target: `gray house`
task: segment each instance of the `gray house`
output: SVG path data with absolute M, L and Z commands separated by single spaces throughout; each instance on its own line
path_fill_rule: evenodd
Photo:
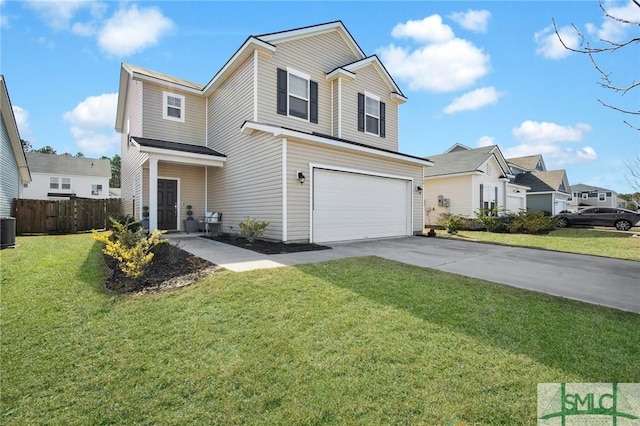
M 271 223 L 263 236 L 272 240 L 324 242 L 409 235 L 422 232 L 424 220 L 423 189 L 423 168 L 434 164 L 426 159 L 398 152 L 398 127 L 400 107 L 407 99 L 377 56 L 365 54 L 341 21 L 249 37 L 207 84 L 200 84 L 130 64 L 121 65 L 116 128 L 121 134 L 121 196 L 123 212 L 140 217 L 144 207 L 148 208 L 150 229 L 182 230 L 188 204 L 196 216 L 203 217 L 207 211 L 223 213 L 222 232 L 238 232 L 237 223 L 248 216 Z
M 23 186 L 31 181 L 31 177 L 29 169 L 22 146 L 19 131 L 17 126 L 5 80 L 3 75 L 0 75 L 0 104 L 1 108 L 0 143 L 0 216 L 12 216 L 12 199 L 21 197 Z
M 571 189 L 572 198 L 570 204 L 571 207 L 577 209 L 594 206 L 599 207 L 618 207 L 617 194 L 616 192 L 612 190 L 591 185 L 579 184 L 571 186 L 570 191 Z

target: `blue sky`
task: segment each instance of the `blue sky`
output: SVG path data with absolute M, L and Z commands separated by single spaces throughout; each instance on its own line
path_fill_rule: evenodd
M 497 143 L 506 157 L 542 153 L 548 169 L 566 168 L 571 184 L 584 183 L 613 189 L 620 193 L 632 191 L 625 178 L 625 160 L 640 155 L 639 133 L 623 123 L 624 118 L 640 128 L 640 120 L 603 107 L 597 99 L 630 110 L 639 110 L 638 89 L 623 96 L 599 87 L 600 77 L 587 56 L 571 53 L 559 46 L 551 25 L 554 18 L 567 43 L 577 46 L 578 39 L 572 24 L 584 35 L 584 40 L 597 45 L 600 38 L 616 42 L 638 35 L 638 27 L 615 24 L 604 17 L 597 2 L 478 2 L 302 2 L 122 1 L 0 1 L 1 72 L 5 76 L 22 138 L 29 140 L 36 149 L 49 144 L 59 152 L 83 152 L 88 158 L 119 153 L 119 138 L 114 129 L 120 62 L 126 62 L 200 83 L 207 83 L 249 35 L 257 35 L 341 19 L 366 54 L 378 54 L 409 100 L 400 109 L 400 152 L 421 156 L 438 155 L 457 142 L 472 147 Z M 597 57 L 601 66 L 620 87 L 640 80 L 638 45 Z M 610 14 L 629 20 L 640 21 L 640 10 L 629 1 L 603 3 Z

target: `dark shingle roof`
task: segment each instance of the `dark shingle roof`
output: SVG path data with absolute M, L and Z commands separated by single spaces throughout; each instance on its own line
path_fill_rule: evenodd
M 27 152 L 26 157 L 29 168 L 31 172 L 51 174 L 88 176 L 111 177 L 111 164 L 109 159 L 95 159 L 91 158 L 49 154 L 34 152 Z
M 132 137 L 133 140 L 142 146 L 153 148 L 165 149 L 170 150 L 193 153 L 207 155 L 222 157 L 226 157 L 227 156 L 205 146 L 188 144 L 175 142 L 137 137 Z
M 480 166 L 489 158 L 493 155 L 492 151 L 496 146 L 492 145 L 490 146 L 465 150 L 457 150 L 440 155 L 430 156 L 429 159 L 434 162 L 434 166 L 429 168 L 425 169 L 424 173 L 426 177 L 439 176 L 452 174 L 465 173 L 477 171 Z
M 568 187 L 563 190 L 560 189 L 566 174 L 565 170 L 556 170 L 552 171 L 535 172 L 523 173 L 517 175 L 513 181 L 517 184 L 527 186 L 531 188 L 528 192 L 544 192 L 559 191 L 568 193 Z

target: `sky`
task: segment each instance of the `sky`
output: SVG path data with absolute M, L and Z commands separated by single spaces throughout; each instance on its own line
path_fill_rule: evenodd
M 367 56 L 377 54 L 409 101 L 400 106 L 399 152 L 425 157 L 440 154 L 457 142 L 472 148 L 497 144 L 506 158 L 542 154 L 548 170 L 566 169 L 570 184 L 590 184 L 623 193 L 633 192 L 627 178 L 625 162 L 640 155 L 640 133 L 623 122 L 640 128 L 640 116 L 627 115 L 602 105 L 598 100 L 624 110 L 640 110 L 640 88 L 621 94 L 601 87 L 602 78 L 587 55 L 570 52 L 560 44 L 552 26 L 554 21 L 566 45 L 579 49 L 581 42 L 602 47 L 602 40 L 618 43 L 640 35 L 640 28 L 606 19 L 597 1 L 512 2 L 502 1 L 321 2 L 115 1 L 22 1 L 0 0 L 0 72 L 4 75 L 21 136 L 36 148 L 51 146 L 59 153 L 82 153 L 87 157 L 119 154 L 119 137 L 114 129 L 120 66 L 123 61 L 205 85 L 249 36 L 341 20 Z M 635 45 L 595 56 L 598 65 L 618 88 L 640 81 L 640 45 Z M 610 15 L 630 21 L 640 22 L 640 9 L 628 0 L 601 4 Z

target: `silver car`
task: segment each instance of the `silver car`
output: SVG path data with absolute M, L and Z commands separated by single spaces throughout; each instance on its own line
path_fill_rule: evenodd
M 555 216 L 556 220 L 556 227 L 563 228 L 573 225 L 594 226 L 613 226 L 617 229 L 623 231 L 628 231 L 634 226 L 640 226 L 640 213 L 620 208 L 595 207 L 585 209 L 576 213 L 564 212 Z

